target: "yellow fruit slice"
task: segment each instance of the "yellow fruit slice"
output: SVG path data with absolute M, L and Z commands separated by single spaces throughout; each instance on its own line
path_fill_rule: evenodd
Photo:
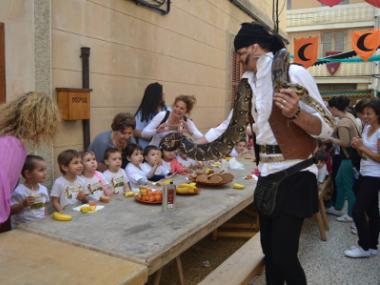
M 135 193 L 131 191 L 127 191 L 129 192 L 125 192 L 124 195 L 125 197 L 130 198 L 135 196 Z
M 81 212 L 84 213 L 92 213 L 96 211 L 96 206 L 97 205 L 93 206 L 87 205 L 89 206 L 82 206 L 80 209 Z
M 242 184 L 238 183 L 234 183 L 233 185 L 233 189 L 240 190 L 244 189 L 246 187 Z
M 57 221 L 70 221 L 72 220 L 72 216 L 67 214 L 63 214 L 58 212 L 55 212 L 52 214 L 52 218 Z

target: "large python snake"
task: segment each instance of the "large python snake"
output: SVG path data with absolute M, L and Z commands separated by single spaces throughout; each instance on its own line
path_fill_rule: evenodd
M 177 132 L 169 134 L 161 139 L 160 146 L 162 149 L 170 151 L 178 149 L 185 153 L 190 158 L 201 161 L 210 160 L 215 160 L 220 159 L 228 155 L 236 144 L 244 134 L 246 126 L 250 123 L 249 117 L 251 111 L 252 91 L 247 78 L 242 78 L 239 83 L 233 106 L 233 113 L 229 124 L 225 132 L 215 140 L 209 143 L 203 144 L 196 144 L 189 138 Z M 334 125 L 333 119 L 325 110 L 320 103 L 308 95 L 308 91 L 303 87 L 297 84 L 290 83 L 288 74 L 289 64 L 289 55 L 286 49 L 282 49 L 275 54 L 272 65 L 272 78 L 275 92 L 277 92 L 282 88 L 289 88 L 293 89 L 302 101 L 316 109 L 329 124 Z

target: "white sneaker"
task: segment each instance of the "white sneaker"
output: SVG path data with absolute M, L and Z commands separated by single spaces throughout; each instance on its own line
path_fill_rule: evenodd
M 372 256 L 376 256 L 378 254 L 378 250 L 376 249 L 371 249 L 370 247 L 369 251 L 371 255 Z
M 353 223 L 353 225 L 352 223 L 350 227 L 351 229 L 351 233 L 355 235 L 357 235 L 357 229 L 355 223 Z
M 337 216 L 339 216 L 343 215 L 343 212 L 335 209 L 334 207 L 330 207 L 326 209 L 326 213 L 329 214 Z
M 345 214 L 341 216 L 336 219 L 337 221 L 342 222 L 353 222 L 353 219 L 349 216 L 346 214 Z
M 362 247 L 358 246 L 354 246 L 356 247 L 351 247 L 351 248 L 344 251 L 344 253 L 346 257 L 355 258 L 361 258 L 370 257 L 371 255 L 371 254 L 370 250 L 364 250 Z

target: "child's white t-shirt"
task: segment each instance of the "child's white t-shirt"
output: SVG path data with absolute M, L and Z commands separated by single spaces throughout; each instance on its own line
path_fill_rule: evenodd
M 169 173 L 168 174 L 172 172 L 171 170 L 171 166 L 170 161 L 166 161 L 162 160 L 162 166 L 165 172 Z
M 116 172 L 111 172 L 109 169 L 102 173 L 107 183 L 111 185 L 113 189 L 114 194 L 116 194 L 124 192 L 125 187 L 128 183 L 128 178 L 124 170 L 120 169 Z
M 28 196 L 34 196 L 34 203 L 30 206 L 25 208 L 20 212 L 12 216 L 12 224 L 15 226 L 19 224 L 45 218 L 45 213 L 46 205 L 49 201 L 49 195 L 46 187 L 38 183 L 38 190 L 33 190 L 29 188 L 23 184 L 19 184 L 16 188 L 11 197 L 11 205 L 19 204 L 23 202 Z
M 57 178 L 54 183 L 51 192 L 50 196 L 53 197 L 59 197 L 60 204 L 63 208 L 69 205 L 73 205 L 77 203 L 78 203 L 77 197 L 79 192 L 88 193 L 90 192 L 86 189 L 86 183 L 78 176 L 72 183 L 62 176 L 58 178 Z
M 156 169 L 155 173 L 152 175 L 161 175 L 165 176 L 169 174 L 170 170 L 165 167 L 161 164 Z M 141 165 L 141 168 L 147 177 L 148 177 L 149 172 L 152 170 L 152 166 L 149 163 L 145 162 Z
M 185 159 L 183 158 L 179 155 L 178 154 L 176 158 L 179 163 L 186 168 L 193 167 L 191 166 L 195 166 L 197 165 L 197 161 L 194 160 L 190 158 Z
M 233 157 L 237 158 L 239 154 L 238 153 L 235 148 L 235 146 L 231 151 L 230 156 Z
M 141 166 L 143 165 L 141 164 L 140 163 L 140 167 L 138 167 L 131 163 L 128 163 L 126 167 L 126 170 L 127 176 L 131 184 L 131 187 L 135 189 L 142 185 L 146 184 L 148 180 L 147 181 L 147 177 Z
M 103 197 L 105 184 L 107 184 L 106 180 L 103 175 L 103 174 L 97 171 L 96 171 L 94 175 L 90 178 L 85 176 L 81 176 L 86 185 L 86 189 L 91 193 L 90 196 L 94 199 L 99 200 L 102 195 Z

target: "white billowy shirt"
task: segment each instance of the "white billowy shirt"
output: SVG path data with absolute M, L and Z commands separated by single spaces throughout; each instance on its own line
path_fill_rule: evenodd
M 278 145 L 269 123 L 269 118 L 272 109 L 273 95 L 274 91 L 271 77 L 272 75 L 271 68 L 273 60 L 273 53 L 269 52 L 260 57 L 257 62 L 257 73 L 248 71 L 243 74 L 242 78 L 247 78 L 253 92 L 252 101 L 252 115 L 255 121 L 256 143 L 260 145 Z M 321 97 L 317 86 L 313 78 L 307 70 L 301 66 L 295 65 L 290 65 L 289 70 L 289 74 L 291 83 L 299 84 L 308 90 L 310 96 L 320 103 L 326 113 L 330 114 L 328 110 L 325 106 Z M 302 160 L 288 160 L 280 162 L 260 162 L 259 167 L 261 175 L 265 176 L 285 169 L 301 161 Z M 321 133 L 313 138 L 323 139 L 327 139 L 332 136 L 333 130 L 330 126 L 315 109 L 301 101 L 299 102 L 300 108 L 318 117 L 321 121 Z M 226 120 L 216 128 L 214 128 L 212 133 L 205 136 L 208 141 L 215 139 L 221 135 L 225 131 L 228 126 L 229 121 Z M 315 164 L 306 169 L 317 175 L 317 168 Z M 229 118 L 232 117 L 230 112 Z

